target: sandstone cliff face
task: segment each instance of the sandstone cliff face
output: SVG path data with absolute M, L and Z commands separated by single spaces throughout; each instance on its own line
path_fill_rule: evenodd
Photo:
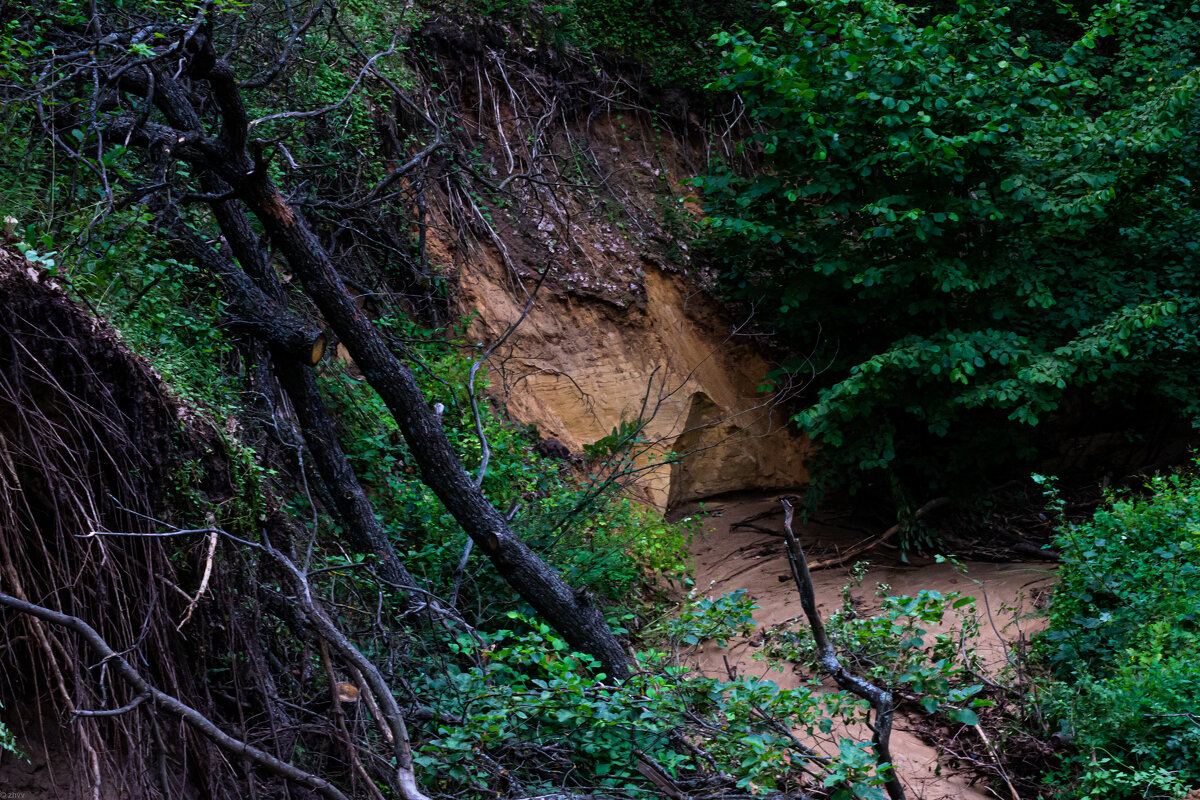
M 787 428 L 787 413 L 758 388 L 771 365 L 754 347 L 752 338 L 738 334 L 717 303 L 691 286 L 685 277 L 650 266 L 643 277 L 644 302 L 624 308 L 600 299 L 542 290 L 529 313 L 491 362 L 492 390 L 515 420 L 536 425 L 542 437 L 554 436 L 577 454 L 624 421 L 649 418 L 644 435 L 655 444 L 638 459 L 645 468 L 636 482 L 646 500 L 662 508 L 718 494 L 745 489 L 789 489 L 806 484 L 807 441 Z M 495 342 L 523 312 L 526 299 L 514 297 L 509 283 L 488 259 L 478 259 L 460 271 L 459 310 L 479 315 L 471 333 L 480 342 Z M 672 450 L 681 457 L 675 464 L 663 463 Z
M 490 347 L 520 318 L 540 275 L 546 275 L 528 314 L 490 360 L 491 393 L 518 422 L 536 425 L 542 438 L 555 437 L 577 454 L 624 422 L 649 419 L 643 435 L 653 444 L 639 458 L 638 488 L 646 501 L 664 507 L 740 489 L 796 489 L 807 483 L 807 441 L 791 431 L 779 397 L 757 391 L 772 365 L 719 303 L 700 290 L 688 246 L 698 229 L 699 208 L 688 178 L 704 170 L 712 158 L 738 158 L 725 134 L 739 115 L 702 122 L 694 114 L 670 117 L 637 103 L 623 107 L 612 99 L 629 88 L 618 81 L 604 90 L 575 94 L 543 65 L 506 63 L 503 70 L 486 58 L 473 61 L 447 52 L 440 67 L 444 76 L 475 76 L 456 83 L 461 124 L 477 147 L 475 169 L 506 191 L 470 197 L 450 187 L 431 210 L 427 258 L 433 270 L 455 287 L 454 312 L 474 315 L 471 339 Z

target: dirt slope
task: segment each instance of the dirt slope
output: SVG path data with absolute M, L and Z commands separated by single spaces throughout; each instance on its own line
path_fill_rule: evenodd
M 731 325 L 712 300 L 690 289 L 685 278 L 652 267 L 644 273 L 645 305 L 621 309 L 603 301 L 545 292 L 509 339 L 509 346 L 493 360 L 495 387 L 511 417 L 537 425 L 541 436 L 557 438 L 576 454 L 626 420 L 649 419 L 643 435 L 654 443 L 640 460 L 644 465 L 672 450 L 689 454 L 678 464 L 649 470 L 639 479 L 646 500 L 660 508 L 730 490 L 793 488 L 805 484 L 807 441 L 786 428 L 787 414 L 756 390 L 771 367 L 748 338 L 731 335 Z M 474 332 L 482 342 L 498 340 L 523 309 L 499 279 L 484 266 L 461 275 L 460 298 L 479 314 Z
M 534 72 L 505 91 L 463 82 L 462 115 L 482 149 L 480 169 L 509 182 L 510 200 L 484 209 L 448 195 L 430 227 L 427 255 L 436 272 L 452 280 L 454 315 L 471 317 L 470 338 L 485 348 L 504 340 L 489 360 L 492 395 L 517 422 L 536 425 L 542 438 L 555 437 L 576 455 L 623 423 L 645 421 L 638 488 L 643 500 L 662 508 L 725 491 L 793 489 L 807 484 L 808 442 L 790 427 L 787 388 L 769 394 L 758 391 L 775 364 L 743 312 L 732 313 L 701 288 L 706 282 L 689 254 L 700 212 L 689 179 L 704 169 L 703 146 L 692 133 L 670 128 L 656 115 L 608 108 L 553 116 L 554 124 L 528 126 L 549 111 Z M 553 172 L 529 183 L 518 177 L 546 168 L 545 153 L 558 153 L 557 162 L 574 164 L 573 177 Z M 673 466 L 658 463 L 669 450 L 692 454 Z

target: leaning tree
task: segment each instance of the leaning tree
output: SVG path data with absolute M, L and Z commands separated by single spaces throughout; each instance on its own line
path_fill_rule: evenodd
M 321 19 L 346 36 L 347 48 L 359 45 L 337 22 L 335 6 L 317 2 L 303 9 L 289 4 L 280 19 L 253 18 L 260 8 L 226 11 L 221 3 L 182 4 L 173 8 L 95 2 L 84 8 L 22 6 L 4 36 L 8 102 L 27 104 L 46 139 L 80 170 L 90 171 L 101 188 L 101 212 L 138 205 L 153 212 L 156 228 L 178 252 L 220 281 L 234 324 L 269 347 L 278 377 L 300 419 L 315 462 L 356 545 L 380 558 L 382 576 L 401 589 L 419 590 L 383 533 L 338 441 L 337 433 L 310 369 L 324 350 L 327 329 L 341 342 L 394 418 L 427 484 L 504 579 L 576 649 L 593 655 L 611 678 L 628 676 L 627 657 L 589 594 L 573 589 L 519 538 L 481 490 L 479 477 L 468 474 L 443 430 L 441 416 L 427 402 L 405 357 L 365 312 L 301 206 L 321 207 L 320 198 L 302 203 L 284 194 L 277 181 L 279 162 L 293 159 L 282 139 L 258 138 L 250 109 L 273 99 L 272 85 L 282 80 L 306 35 Z M 381 54 L 367 57 L 345 97 L 315 111 L 276 111 L 270 118 L 309 118 L 335 110 L 370 75 L 374 89 L 388 95 L 383 109 L 409 109 L 404 119 L 415 127 L 404 139 L 422 141 L 404 160 L 393 159 L 376 184 L 357 187 L 352 200 L 323 203 L 349 212 L 383 206 L 453 144 L 442 127 L 375 66 Z M 270 43 L 256 74 L 240 75 L 221 50 L 255 36 Z M 320 314 L 315 327 L 291 310 L 274 260 L 299 280 L 305 297 Z M 126 158 L 141 155 L 136 169 L 113 169 L 114 147 Z

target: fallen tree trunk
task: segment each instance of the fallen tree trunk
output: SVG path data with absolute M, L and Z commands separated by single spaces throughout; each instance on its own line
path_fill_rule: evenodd
M 230 318 L 230 327 L 262 341 L 287 361 L 313 366 L 319 362 L 324 354 L 327 338 L 324 332 L 307 323 L 288 311 L 281 298 L 270 296 L 248 275 L 186 228 L 175 212 L 167 210 L 167 222 L 175 251 L 182 257 L 203 268 L 219 281 L 224 292 Z
M 216 217 L 242 269 L 189 232 L 174 225 L 174 242 L 181 253 L 219 278 L 231 304 L 248 317 L 256 307 L 261 318 L 252 320 L 246 332 L 267 344 L 272 356 L 273 372 L 298 419 L 305 444 L 343 524 L 349 544 L 360 551 L 374 554 L 378 560 L 378 572 L 386 582 L 408 593 L 412 610 L 426 609 L 438 618 L 459 620 L 458 615 L 423 588 L 398 557 L 340 443 L 333 420 L 325 404 L 312 371 L 306 368 L 316 363 L 297 358 L 288 341 L 271 335 L 274 330 L 309 330 L 308 326 L 287 308 L 283 288 L 269 268 L 243 211 L 223 202 Z
M 326 253 L 304 221 L 293 210 L 264 173 L 255 173 L 239 191 L 325 318 L 391 412 L 416 458 L 422 477 L 480 549 L 489 556 L 499 573 L 575 648 L 595 656 L 608 676 L 621 680 L 629 675 L 627 658 L 596 605 L 586 593 L 573 590 L 542 559 L 519 540 L 462 466 L 441 426 L 441 419 L 427 404 L 410 369 L 394 355 L 386 341 L 354 301 Z
M 249 119 L 231 66 L 218 59 L 208 34 L 201 29 L 189 43 L 191 80 L 207 84 L 216 109 L 204 102 L 205 113 L 219 114 L 220 136 L 211 139 L 193 98 L 164 73 L 156 73 L 153 83 L 130 72 L 122 76 L 123 85 L 152 101 L 174 129 L 125 116 L 114 121 L 114 133 L 143 142 L 156 152 L 189 161 L 201 172 L 216 177 L 230 187 L 228 192 L 207 197 L 211 206 L 238 200 L 259 220 L 271 242 L 303 284 L 305 290 L 390 411 L 416 459 L 423 481 L 430 487 L 472 540 L 491 560 L 499 573 L 574 649 L 593 655 L 609 678 L 623 679 L 629 675 L 628 658 L 593 600 L 586 592 L 574 590 L 516 535 L 464 469 L 441 426 L 441 418 L 427 404 L 410 368 L 393 353 L 388 343 L 355 302 L 320 241 L 272 181 L 260 151 L 252 158 L 248 148 Z

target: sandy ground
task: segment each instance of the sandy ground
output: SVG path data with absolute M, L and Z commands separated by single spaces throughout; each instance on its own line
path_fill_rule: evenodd
M 897 550 L 878 548 L 867 555 L 872 564 L 862 585 L 851 593 L 861 614 L 879 610 L 876 584 L 889 584 L 891 595 L 914 595 L 923 588 L 946 593 L 956 591 L 976 598 L 981 633 L 976 648 L 987 671 L 997 675 L 1003 671 L 1013 643 L 1026 638 L 1041 623 L 1030 615 L 1037 599 L 1054 581 L 1053 567 L 1043 563 L 937 562 L 931 558 L 902 563 Z M 807 628 L 795 584 L 791 580 L 782 537 L 764 531 L 782 531 L 782 510 L 777 496 L 737 495 L 705 503 L 702 529 L 691 545 L 696 587 L 709 597 L 745 588 L 759 608 L 754 614 L 759 632 L 785 623 Z M 968 777 L 938 764 L 937 751 L 916 736 L 904 715 L 897 715 L 891 746 L 897 767 L 910 798 L 922 800 L 994 798 L 983 785 L 971 786 Z M 721 648 L 711 642 L 689 656 L 707 675 L 726 676 L 726 662 L 741 674 L 763 676 L 786 688 L 802 684 L 808 677 L 798 671 L 778 673 L 752 657 L 762 636 L 756 635 Z M 795 527 L 811 562 L 826 558 L 866 538 L 861 521 L 845 516 L 839 521 Z M 840 590 L 849 580 L 848 568 L 819 570 L 813 576 L 818 605 L 826 616 L 842 606 Z M 735 528 L 739 522 L 767 513 L 750 523 L 764 530 Z M 695 506 L 680 509 L 674 517 L 697 513 Z M 867 740 L 869 732 L 849 733 Z

